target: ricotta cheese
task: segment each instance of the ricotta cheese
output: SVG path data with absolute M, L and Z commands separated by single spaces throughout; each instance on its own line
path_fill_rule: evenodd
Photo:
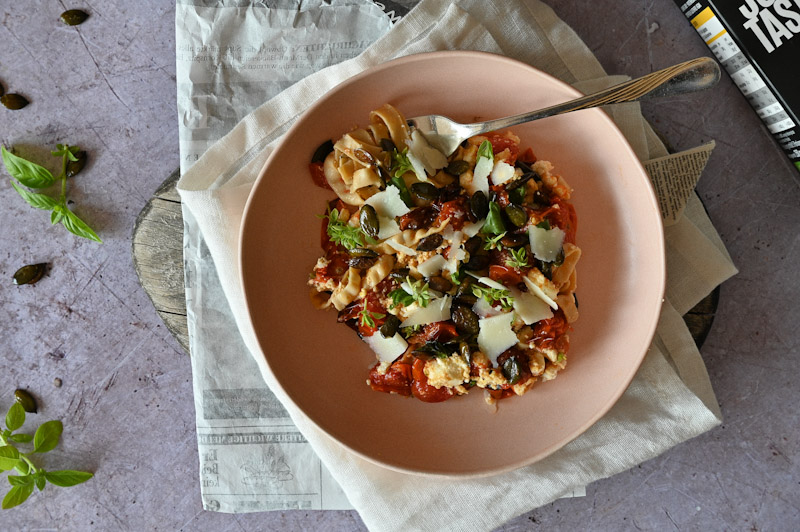
M 428 384 L 436 388 L 447 387 L 455 387 L 469 380 L 470 376 L 470 367 L 465 358 L 459 355 L 455 355 L 444 358 L 434 358 L 426 362 L 423 372 L 428 379 Z

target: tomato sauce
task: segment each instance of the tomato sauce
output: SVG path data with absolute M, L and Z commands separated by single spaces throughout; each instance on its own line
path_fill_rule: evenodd
M 575 244 L 576 233 L 577 229 L 577 216 L 574 208 L 572 204 L 554 197 L 553 202 L 550 208 L 545 211 L 544 216 L 552 225 L 557 227 L 565 232 L 565 242 Z
M 322 162 L 318 162 L 314 163 L 309 163 L 309 171 L 311 175 L 313 181 L 315 185 L 328 190 L 333 190 L 326 179 Z
M 461 230 L 468 219 L 467 210 L 468 212 L 468 199 L 464 196 L 460 196 L 455 199 L 450 201 L 444 202 L 441 206 L 436 222 L 437 226 L 444 222 L 448 217 L 450 220 L 450 226 L 455 230 Z
M 412 369 L 412 377 L 413 381 L 412 390 L 412 394 L 418 399 L 424 402 L 428 402 L 432 403 L 445 401 L 455 395 L 452 389 L 444 387 L 438 389 L 428 384 L 428 380 L 424 373 L 424 367 L 427 361 L 420 359 L 416 359 L 413 364 Z
M 495 155 L 508 148 L 510 156 L 506 163 L 513 165 L 516 161 L 519 152 L 519 147 L 513 138 L 510 138 L 504 134 L 496 133 L 490 133 L 485 135 L 492 145 L 493 153 Z
M 536 323 L 533 328 L 533 341 L 535 346 L 540 349 L 548 348 L 552 348 L 556 349 L 560 352 L 566 352 L 568 348 L 568 340 L 565 335 L 569 331 L 570 327 L 562 310 L 560 309 L 555 312 L 553 317 Z
M 412 394 L 411 388 L 412 384 L 412 368 L 410 364 L 399 362 L 394 362 L 382 376 L 378 371 L 379 362 L 372 368 L 369 374 L 369 383 L 372 390 L 387 393 L 393 392 L 401 395 L 408 396 Z

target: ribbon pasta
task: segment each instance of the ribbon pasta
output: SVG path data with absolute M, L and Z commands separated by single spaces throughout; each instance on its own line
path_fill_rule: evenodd
M 521 152 L 519 138 L 511 132 L 471 137 L 448 158 L 431 152 L 432 146 L 408 125 L 402 113 L 388 103 L 370 113 L 368 126 L 351 129 L 336 140 L 324 158 L 311 163 L 337 196 L 329 203 L 322 242 L 324 255 L 318 259 L 309 280 L 311 302 L 318 309 L 336 308 L 339 321 L 351 325 L 376 353 L 377 360 L 367 382 L 374 390 L 415 397 L 425 402 L 438 402 L 482 388 L 488 402 L 528 392 L 537 381 L 551 380 L 566 367 L 570 329 L 578 319 L 577 266 L 582 252 L 575 241 L 577 218 L 570 201 L 573 190 L 550 162 L 536 159 L 531 150 Z

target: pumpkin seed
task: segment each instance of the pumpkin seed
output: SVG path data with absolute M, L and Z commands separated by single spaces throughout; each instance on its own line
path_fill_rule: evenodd
M 14 93 L 11 93 L 0 96 L 0 102 L 7 108 L 11 110 L 18 110 L 23 108 L 28 105 L 29 101 L 21 95 Z
M 48 264 L 46 263 L 40 263 L 36 264 L 32 264 L 23 266 L 16 271 L 13 277 L 13 281 L 15 285 L 34 284 L 40 280 L 46 271 Z
M 529 242 L 529 238 L 527 234 L 509 233 L 499 240 L 502 246 L 508 248 L 515 248 L 524 245 Z
M 521 369 L 519 361 L 513 355 L 503 362 L 501 368 L 503 374 L 509 383 L 513 385 L 519 381 L 521 377 Z
M 477 334 L 479 331 L 479 320 L 477 315 L 468 307 L 459 305 L 452 308 L 451 311 L 451 318 L 455 325 L 458 332 L 462 334 Z
M 360 148 L 355 150 L 354 154 L 357 159 L 361 162 L 367 165 L 371 165 L 375 163 L 375 158 L 368 152 Z
M 377 262 L 377 258 L 373 257 L 353 257 L 348 260 L 348 265 L 351 267 L 363 270 L 371 267 Z
M 467 161 L 461 160 L 457 160 L 449 163 L 447 167 L 445 168 L 445 172 L 451 175 L 455 176 L 459 176 L 468 170 L 470 165 Z
M 380 145 L 383 150 L 387 152 L 391 152 L 397 149 L 395 144 L 391 139 L 387 138 L 382 138 L 380 141 Z
M 391 338 L 398 332 L 401 321 L 394 315 L 388 314 L 384 323 L 379 329 L 379 331 L 384 338 Z
M 439 292 L 448 292 L 452 287 L 452 283 L 446 278 L 442 276 L 437 275 L 430 278 L 429 281 L 429 287 L 433 290 Z
M 477 235 L 471 237 L 465 242 L 464 247 L 465 251 L 470 255 L 476 254 L 483 246 L 483 241 L 481 237 Z
M 469 345 L 466 341 L 459 341 L 459 352 L 465 359 L 468 365 L 471 365 L 472 361 L 472 351 Z
M 419 241 L 416 249 L 423 252 L 427 251 L 431 251 L 437 248 L 442 244 L 444 240 L 442 234 L 436 233 L 423 238 Z
M 378 238 L 380 227 L 380 223 L 375 209 L 370 205 L 366 204 L 361 207 L 359 217 L 360 227 L 367 236 L 374 239 Z
M 490 265 L 490 260 L 489 256 L 485 255 L 479 255 L 475 254 L 470 256 L 469 260 L 463 265 L 464 269 L 470 271 L 477 271 L 485 269 Z
M 422 182 L 411 184 L 410 191 L 413 199 L 418 201 L 421 204 L 428 204 L 436 200 L 439 196 L 439 189 L 430 183 Z
M 489 203 L 484 193 L 481 190 L 477 191 L 470 197 L 469 204 L 470 211 L 477 220 L 485 219 L 489 210 Z
M 330 139 L 321 144 L 315 151 L 311 159 L 311 163 L 322 163 L 331 152 L 333 151 L 334 147 L 333 143 Z
M 81 10 L 76 9 L 72 9 L 66 11 L 61 14 L 60 18 L 62 22 L 68 25 L 73 26 L 78 25 L 84 22 L 89 16 L 89 14 Z
M 506 214 L 510 222 L 517 227 L 522 227 L 527 223 L 528 217 L 527 212 L 521 207 L 513 204 L 509 204 L 504 209 Z
M 35 400 L 31 394 L 25 390 L 21 389 L 16 389 L 14 395 L 15 401 L 21 405 L 26 412 L 31 413 L 37 413 L 37 405 Z
M 72 177 L 79 173 L 84 167 L 87 161 L 87 151 L 81 150 L 74 154 L 78 161 L 68 161 L 66 168 L 66 177 Z
M 348 251 L 349 255 L 354 258 L 358 257 L 371 258 L 378 258 L 378 254 L 376 251 L 366 248 L 355 248 Z

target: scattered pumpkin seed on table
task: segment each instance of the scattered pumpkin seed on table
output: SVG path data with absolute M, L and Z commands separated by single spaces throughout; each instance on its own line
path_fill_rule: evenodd
M 24 97 L 18 94 L 14 93 L 10 93 L 8 94 L 3 94 L 0 98 L 0 102 L 7 108 L 11 110 L 18 110 L 23 108 L 28 105 L 29 101 Z
M 13 277 L 13 282 L 17 285 L 34 284 L 40 280 L 46 271 L 48 264 L 46 263 L 40 263 L 36 264 L 31 264 L 23 266 L 16 271 Z
M 60 17 L 61 21 L 66 24 L 72 26 L 78 25 L 84 22 L 89 16 L 89 14 L 81 10 L 77 9 L 71 9 L 62 13 Z
M 17 389 L 14 394 L 16 402 L 20 404 L 26 412 L 31 413 L 37 413 L 37 405 L 35 400 L 31 394 L 25 390 L 21 389 Z
M 87 151 L 81 150 L 75 154 L 77 161 L 70 160 L 67 164 L 66 171 L 66 175 L 68 178 L 74 176 L 80 172 L 84 167 L 87 161 Z

